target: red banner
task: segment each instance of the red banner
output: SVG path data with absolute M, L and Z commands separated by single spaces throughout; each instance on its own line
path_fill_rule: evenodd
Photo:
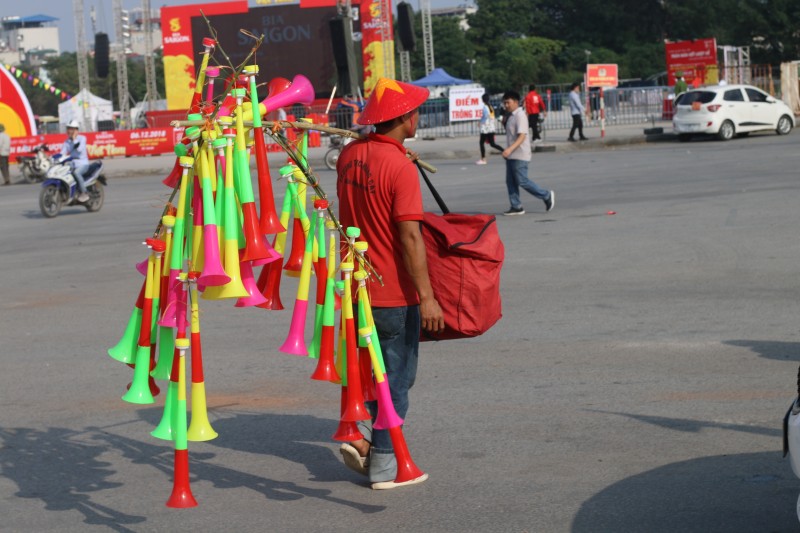
M 716 40 L 711 38 L 674 42 L 665 44 L 666 52 L 666 61 L 669 86 L 674 86 L 676 79 L 676 74 L 682 75 L 685 81 L 691 85 L 697 78 L 701 83 L 717 81 L 713 79 L 708 79 L 710 71 L 714 71 L 716 78 L 717 60 L 717 53 Z
M 90 159 L 98 159 L 119 156 L 123 157 L 164 154 L 173 152 L 175 144 L 179 142 L 183 135 L 183 128 L 171 128 L 162 128 L 101 132 L 92 132 L 82 133 L 87 139 L 87 151 Z M 50 153 L 60 153 L 62 145 L 67 138 L 67 134 L 49 134 L 24 137 L 11 138 L 11 156 L 12 161 L 19 155 L 30 155 L 34 146 L 46 143 Z
M 87 148 L 89 159 L 101 159 L 113 157 L 124 157 L 167 154 L 174 152 L 174 146 L 182 140 L 184 128 L 167 127 L 119 131 L 80 133 L 87 138 Z M 63 144 L 67 137 L 67 134 L 48 134 L 23 137 L 11 137 L 10 161 L 16 161 L 16 157 L 22 155 L 33 155 L 32 150 L 35 146 L 45 143 L 50 154 L 60 153 Z M 312 130 L 309 134 L 309 147 L 321 147 L 320 133 Z M 277 152 L 282 150 L 277 143 L 267 143 L 267 150 L 271 152 Z M 294 141 L 296 137 L 295 131 L 287 128 L 286 134 L 290 141 Z

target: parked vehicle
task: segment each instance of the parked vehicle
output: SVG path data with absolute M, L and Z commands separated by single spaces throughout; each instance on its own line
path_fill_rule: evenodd
M 102 161 L 95 161 L 91 163 L 84 177 L 89 199 L 84 202 L 78 200 L 79 193 L 75 179 L 72 174 L 71 157 L 61 160 L 59 156 L 55 156 L 53 165 L 49 170 L 43 183 L 39 198 L 40 210 L 45 217 L 50 218 L 57 216 L 63 205 L 83 205 L 90 212 L 99 211 L 103 204 L 104 198 L 104 187 L 107 183 L 106 178 L 102 173 L 103 165 Z
M 47 144 L 42 144 L 33 148 L 33 156 L 18 156 L 17 158 L 24 180 L 29 183 L 33 183 L 41 181 L 45 176 L 47 172 L 53 164 L 53 160 L 47 151 Z
M 681 141 L 689 141 L 694 134 L 708 134 L 715 135 L 721 140 L 729 140 L 737 135 L 744 136 L 756 131 L 776 131 L 778 135 L 787 135 L 795 125 L 794 114 L 788 105 L 755 87 L 748 85 L 717 85 L 687 91 L 679 96 L 675 103 L 676 112 L 673 118 L 673 128 Z

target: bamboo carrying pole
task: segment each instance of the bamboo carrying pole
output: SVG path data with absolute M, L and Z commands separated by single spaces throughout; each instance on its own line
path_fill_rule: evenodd
M 365 135 L 349 130 L 317 124 L 303 122 L 289 121 L 262 121 L 262 127 L 272 129 L 276 127 L 283 128 L 290 128 L 308 130 L 313 130 L 355 139 L 365 139 Z M 169 123 L 173 127 L 205 126 L 206 122 L 202 120 L 177 120 Z M 437 168 L 421 160 L 417 162 L 426 170 L 432 173 L 437 173 Z M 245 127 L 252 127 L 252 121 L 244 121 Z

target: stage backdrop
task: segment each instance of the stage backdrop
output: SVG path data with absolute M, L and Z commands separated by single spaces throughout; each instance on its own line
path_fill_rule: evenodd
M 238 31 L 244 29 L 256 35 L 265 34 L 265 39 L 255 58 L 260 70 L 258 81 L 263 84 L 278 76 L 291 79 L 298 73 L 310 78 L 318 98 L 328 98 L 336 80 L 336 68 L 333 55 L 329 24 L 330 19 L 336 16 L 336 0 L 303 0 L 299 3 L 274 3 L 270 6 L 248 8 L 246 0 L 167 7 L 161 9 L 162 36 L 167 104 L 169 110 L 186 110 L 190 105 L 198 67 L 201 61 L 202 39 L 210 36 L 207 25 L 200 15 L 201 9 L 216 31 L 224 49 L 234 64 L 238 64 L 248 53 L 254 41 Z M 353 0 L 355 52 L 362 54 L 364 94 L 368 95 L 380 75 L 394 77 L 394 51 L 391 21 L 385 28 L 379 23 L 381 0 Z M 266 92 L 260 88 L 259 93 L 262 99 Z M 384 33 L 388 41 L 382 46 Z
M 334 7 L 302 9 L 299 5 L 278 5 L 276 6 L 251 8 L 246 15 L 230 14 L 210 16 L 209 21 L 218 34 L 220 44 L 235 65 L 241 64 L 251 50 L 254 40 L 238 31 L 243 29 L 257 36 L 264 34 L 264 40 L 254 57 L 259 67 L 258 82 L 264 84 L 276 77 L 283 77 L 291 80 L 296 74 L 302 74 L 310 80 L 319 97 L 328 97 L 336 79 L 336 70 L 328 21 L 337 14 Z M 203 50 L 202 39 L 208 36 L 207 26 L 203 18 L 196 17 L 191 20 L 194 51 L 194 57 L 198 58 Z M 266 89 L 264 85 L 259 89 L 260 99 L 266 97 Z

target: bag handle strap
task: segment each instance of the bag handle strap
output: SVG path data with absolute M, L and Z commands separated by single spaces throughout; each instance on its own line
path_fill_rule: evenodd
M 434 187 L 432 183 L 428 177 L 426 173 L 417 160 L 415 163 L 432 194 L 443 214 L 449 214 L 450 212 L 443 200 Z

